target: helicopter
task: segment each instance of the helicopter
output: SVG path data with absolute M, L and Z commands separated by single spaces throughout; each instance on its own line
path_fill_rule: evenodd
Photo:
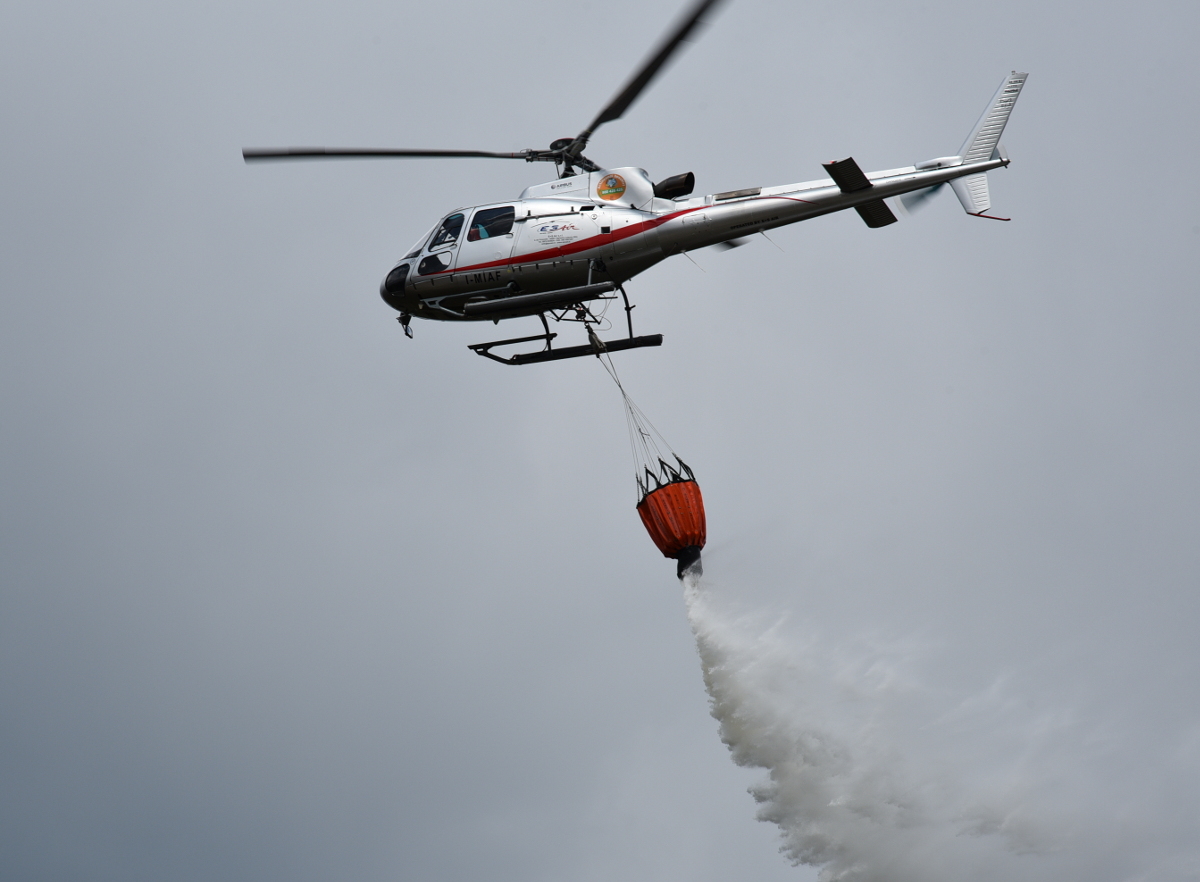
M 619 120 L 720 0 L 697 0 L 621 90 L 576 137 L 554 140 L 548 148 L 505 153 L 470 150 L 319 148 L 243 149 L 244 162 L 365 158 L 494 158 L 555 163 L 557 178 L 526 188 L 516 200 L 457 209 L 446 215 L 399 259 L 380 284 L 380 296 L 396 312 L 406 337 L 413 337 L 412 318 L 448 321 L 498 321 L 538 316 L 543 333 L 469 345 L 476 354 L 512 366 L 662 345 L 662 334 L 635 336 L 625 282 L 670 256 L 714 245 L 735 247 L 751 235 L 842 210 L 854 209 L 870 229 L 898 221 L 885 199 L 896 197 L 913 209 L 949 183 L 969 216 L 1009 221 L 992 214 L 986 172 L 1010 164 L 999 140 L 1028 74 L 1014 71 L 1007 75 L 958 153 L 888 170 L 865 173 L 852 157 L 822 164 L 828 177 L 806 182 L 735 190 L 694 197 L 695 175 L 689 171 L 655 182 L 638 167 L 604 168 L 583 154 L 598 127 Z M 619 296 L 623 300 L 628 336 L 602 341 L 596 332 L 604 310 Z M 586 344 L 554 348 L 549 321 L 582 323 Z M 491 350 L 541 341 L 542 349 L 503 355 Z

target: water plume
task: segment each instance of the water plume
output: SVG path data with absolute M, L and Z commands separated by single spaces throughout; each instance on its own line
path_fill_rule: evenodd
M 782 853 L 793 863 L 819 867 L 821 882 L 933 882 L 937 880 L 1196 879 L 1196 849 L 1117 812 L 1104 814 L 1105 786 L 1118 786 L 1104 770 L 1114 743 L 1077 712 L 1051 705 L 1032 709 L 1004 676 L 978 695 L 951 696 L 923 682 L 921 662 L 927 648 L 915 641 L 887 641 L 860 636 L 831 643 L 779 619 L 771 623 L 725 610 L 702 579 L 691 575 L 683 580 L 687 609 L 720 737 L 738 766 L 765 770 L 767 777 L 750 787 L 759 819 L 779 826 Z

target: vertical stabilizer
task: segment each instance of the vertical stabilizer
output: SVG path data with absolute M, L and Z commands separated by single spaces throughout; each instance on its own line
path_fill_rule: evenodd
M 965 142 L 960 152 L 964 164 L 983 161 L 987 161 L 998 147 L 1000 139 L 1011 112 L 1027 78 L 1027 73 L 1014 71 L 1002 83 L 989 106 Z
M 985 172 L 975 174 L 949 181 L 951 185 L 967 213 L 978 215 L 988 211 L 991 207 L 987 176 Z
M 1013 108 L 1027 78 L 1027 73 L 1013 71 L 1003 82 L 978 122 L 964 143 L 960 153 L 963 165 L 998 159 L 1007 159 L 999 142 Z M 951 180 L 950 184 L 967 213 L 978 216 L 991 217 L 985 214 L 991 207 L 986 171 Z

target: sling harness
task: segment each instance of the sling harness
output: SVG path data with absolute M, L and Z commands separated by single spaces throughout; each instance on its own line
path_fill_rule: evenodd
M 706 521 L 702 495 L 692 470 L 674 451 L 625 390 L 606 352 L 598 351 L 597 356 L 616 384 L 623 398 L 638 493 L 637 511 L 649 535 L 663 555 L 677 560 L 677 576 L 682 580 L 687 573 L 702 574 L 701 551 L 706 541 Z M 663 450 L 668 451 L 675 464 L 670 463 Z

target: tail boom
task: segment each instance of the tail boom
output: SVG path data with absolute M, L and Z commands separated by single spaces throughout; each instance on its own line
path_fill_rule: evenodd
M 987 213 L 991 207 L 986 171 L 1010 164 L 999 141 L 1028 74 L 1014 71 L 1004 80 L 957 154 L 929 160 L 907 167 L 865 174 L 851 158 L 824 165 L 831 177 L 803 183 L 739 190 L 676 202 L 679 208 L 669 213 L 659 229 L 659 244 L 665 254 L 693 250 L 850 208 L 856 209 L 869 227 L 887 226 L 896 219 L 883 200 L 950 183 L 968 215 L 1003 220 Z
M 671 214 L 659 228 L 659 245 L 666 254 L 688 251 L 847 209 L 871 206 L 888 198 L 982 173 L 1007 164 L 1007 160 L 997 159 L 984 162 L 919 169 L 913 166 L 864 174 L 872 186 L 847 192 L 829 179 L 773 187 L 755 188 L 744 197 L 718 202 L 711 196 L 690 200 L 686 207 Z

